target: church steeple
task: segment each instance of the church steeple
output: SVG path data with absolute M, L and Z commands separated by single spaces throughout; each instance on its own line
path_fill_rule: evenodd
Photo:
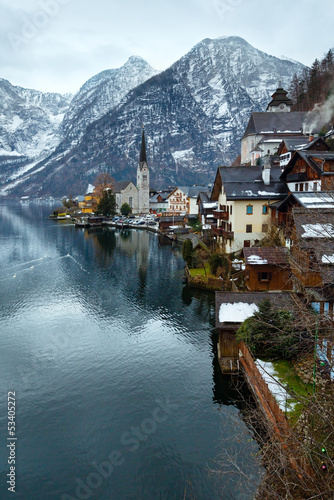
M 146 163 L 147 163 L 146 150 L 145 135 L 144 131 L 144 127 L 143 126 L 142 138 L 140 155 L 139 164 L 142 169 L 143 164 Z
M 145 214 L 149 213 L 149 171 L 147 163 L 146 148 L 144 127 L 142 133 L 142 138 L 140 154 L 138 166 L 137 171 L 137 178 L 138 198 L 139 202 L 138 205 L 139 209 L 139 213 Z
M 279 82 L 279 86 L 276 90 L 272 96 L 272 100 L 271 101 L 268 105 L 266 111 L 273 112 L 282 112 L 290 111 L 292 104 L 293 106 L 293 101 L 287 96 L 288 92 L 284 90 L 281 86 L 281 79 Z

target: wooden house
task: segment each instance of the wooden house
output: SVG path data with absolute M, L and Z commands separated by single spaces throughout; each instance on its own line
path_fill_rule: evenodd
M 280 167 L 283 168 L 288 164 L 294 152 L 298 150 L 315 151 L 329 151 L 330 149 L 329 145 L 326 143 L 322 137 L 318 137 L 314 138 L 311 136 L 300 136 L 302 137 L 287 138 L 282 141 L 278 149 L 278 155 L 280 158 Z
M 301 208 L 294 208 L 293 213 L 294 226 L 291 238 L 292 242 L 290 263 L 292 272 L 295 279 L 295 286 L 302 290 L 309 288 L 313 288 L 317 296 L 321 296 L 334 297 L 334 209 L 330 208 L 321 210 L 313 210 Z
M 254 247 L 242 249 L 245 259 L 245 274 L 246 286 L 250 291 L 275 290 L 293 290 L 293 285 L 290 276 L 290 270 L 288 262 L 288 249 L 284 247 Z
M 334 152 L 328 151 L 311 151 L 303 150 L 301 151 L 295 151 L 291 159 L 285 168 L 281 176 L 281 180 L 286 182 L 290 192 L 329 191 L 334 191 Z

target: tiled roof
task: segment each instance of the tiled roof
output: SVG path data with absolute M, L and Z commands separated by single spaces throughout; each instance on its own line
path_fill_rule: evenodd
M 284 247 L 257 247 L 259 248 L 252 247 L 244 248 L 243 251 L 246 265 L 262 265 L 266 264 L 271 265 L 283 265 L 287 263 L 288 249 Z

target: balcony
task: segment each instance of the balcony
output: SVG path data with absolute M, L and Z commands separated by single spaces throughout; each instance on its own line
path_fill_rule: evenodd
M 228 211 L 220 210 L 215 210 L 214 209 L 213 214 L 216 219 L 227 221 L 229 220 L 229 213 Z
M 214 234 L 215 234 L 220 237 L 231 240 L 234 239 L 234 232 L 232 231 L 227 231 L 221 228 L 219 228 L 212 226 L 211 228 Z
M 306 173 L 293 173 L 288 175 L 287 176 L 287 181 L 288 183 L 293 182 L 302 182 L 307 181 L 307 178 Z

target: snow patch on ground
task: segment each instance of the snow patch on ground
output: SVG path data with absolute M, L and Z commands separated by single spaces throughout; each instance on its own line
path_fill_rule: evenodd
M 291 398 L 285 387 L 284 388 L 278 379 L 276 370 L 271 362 L 265 362 L 258 359 L 255 362 L 263 378 L 267 384 L 271 392 L 274 396 L 279 406 L 282 411 L 291 411 L 295 404 L 291 402 Z

